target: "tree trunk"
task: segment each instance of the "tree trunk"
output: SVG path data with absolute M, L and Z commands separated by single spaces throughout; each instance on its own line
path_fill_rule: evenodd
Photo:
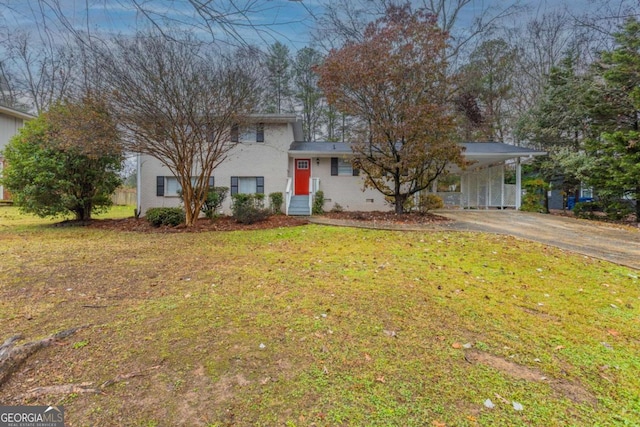
M 74 212 L 77 221 L 90 221 L 91 219 L 92 207 L 92 203 L 90 202 L 86 202 L 80 206 L 77 207 Z

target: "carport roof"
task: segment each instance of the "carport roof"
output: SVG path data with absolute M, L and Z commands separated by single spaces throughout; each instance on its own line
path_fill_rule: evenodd
M 502 161 L 519 157 L 525 157 L 545 155 L 546 152 L 528 148 L 497 142 L 465 142 L 460 144 L 464 149 L 464 155 L 469 160 L 476 160 L 484 162 L 489 161 L 493 162 Z M 335 142 L 293 142 L 289 149 L 289 153 L 293 155 L 309 155 L 321 157 L 325 157 L 339 155 L 348 155 L 352 153 L 351 147 L 351 143 Z

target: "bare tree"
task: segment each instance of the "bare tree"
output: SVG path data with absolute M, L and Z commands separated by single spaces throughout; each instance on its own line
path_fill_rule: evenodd
M 457 57 L 469 43 L 483 35 L 489 34 L 498 28 L 499 23 L 505 18 L 516 15 L 524 10 L 523 2 L 518 0 L 505 7 L 498 6 L 475 0 L 415 0 L 410 2 L 436 17 L 438 26 L 444 31 L 451 36 L 448 46 L 448 61 L 452 63 L 452 58 Z M 326 13 L 319 17 L 315 37 L 316 41 L 322 46 L 328 50 L 339 47 L 346 42 L 361 42 L 367 24 L 384 15 L 388 7 L 404 3 L 398 0 L 325 0 L 324 8 Z M 465 17 L 464 22 L 462 16 L 469 10 L 474 10 L 473 18 Z
M 132 11 L 135 15 L 127 24 L 135 30 L 151 28 L 164 38 L 176 41 L 175 29 L 192 31 L 219 45 L 225 43 L 231 46 L 245 46 L 257 41 L 269 44 L 284 38 L 291 25 L 300 24 L 314 16 L 312 11 L 302 0 L 284 4 L 267 0 L 244 0 L 222 1 L 200 0 L 173 0 L 162 2 L 154 0 L 95 0 L 91 2 L 85 2 L 85 7 L 70 7 L 68 2 L 61 0 L 36 0 L 29 3 L 34 18 L 38 20 L 51 31 L 63 29 L 71 34 L 112 33 L 122 31 L 122 11 Z M 114 15 L 113 10 L 118 11 L 119 15 Z M 290 13 L 295 8 L 296 14 Z
M 189 36 L 168 40 L 156 33 L 138 33 L 134 39 L 119 38 L 112 49 L 102 49 L 99 58 L 103 68 L 105 81 L 118 121 L 127 134 L 126 142 L 129 150 L 155 157 L 175 175 L 181 185 L 187 226 L 193 226 L 208 191 L 208 181 L 216 166 L 223 162 L 234 145 L 230 138 L 231 127 L 243 123 L 254 107 L 258 92 L 255 78 L 251 71 L 254 61 L 242 61 L 243 55 L 233 57 L 210 53 L 202 43 Z
M 24 31 L 17 31 L 4 41 L 4 46 L 7 57 L 7 64 L 11 69 L 13 98 L 28 98 L 37 112 L 45 111 L 56 102 L 62 99 L 71 89 L 75 75 L 74 68 L 76 63 L 73 50 L 65 45 L 50 44 L 45 41 L 36 39 Z

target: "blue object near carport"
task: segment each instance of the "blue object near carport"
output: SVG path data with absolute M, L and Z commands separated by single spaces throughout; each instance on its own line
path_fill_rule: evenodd
M 576 203 L 576 199 L 574 197 L 570 197 L 567 201 L 567 206 L 568 210 L 573 210 L 574 207 Z M 582 197 L 578 198 L 578 203 L 591 202 L 595 200 L 591 197 Z

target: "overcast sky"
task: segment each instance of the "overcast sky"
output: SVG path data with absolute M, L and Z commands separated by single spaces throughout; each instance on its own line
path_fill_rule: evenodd
M 202 21 L 188 4 L 188 0 L 0 0 L 2 19 L 8 28 L 30 29 L 34 31 L 42 30 L 42 15 L 53 16 L 57 13 L 63 15 L 74 28 L 90 31 L 95 34 L 129 32 L 148 24 L 149 20 L 131 5 L 135 1 L 158 22 L 167 21 L 161 26 L 168 31 L 180 27 L 181 23 L 186 24 Z M 313 18 L 322 14 L 321 0 L 234 0 L 235 5 L 252 5 L 253 12 L 249 14 L 234 13 L 228 16 L 235 25 L 239 37 L 258 45 L 270 44 L 278 39 L 290 45 L 295 49 L 311 43 L 310 35 L 315 23 Z M 460 28 L 467 26 L 477 17 L 490 9 L 494 14 L 515 4 L 527 6 L 527 12 L 505 20 L 505 25 L 517 25 L 530 17 L 551 11 L 566 8 L 571 14 L 580 15 L 590 11 L 594 11 L 603 6 L 604 0 L 474 0 L 462 10 L 457 23 Z M 639 0 L 608 0 L 609 5 L 634 5 L 640 10 Z M 204 34 L 210 29 L 200 27 Z M 214 4 L 226 4 L 218 0 Z M 59 3 L 60 9 L 55 9 Z

